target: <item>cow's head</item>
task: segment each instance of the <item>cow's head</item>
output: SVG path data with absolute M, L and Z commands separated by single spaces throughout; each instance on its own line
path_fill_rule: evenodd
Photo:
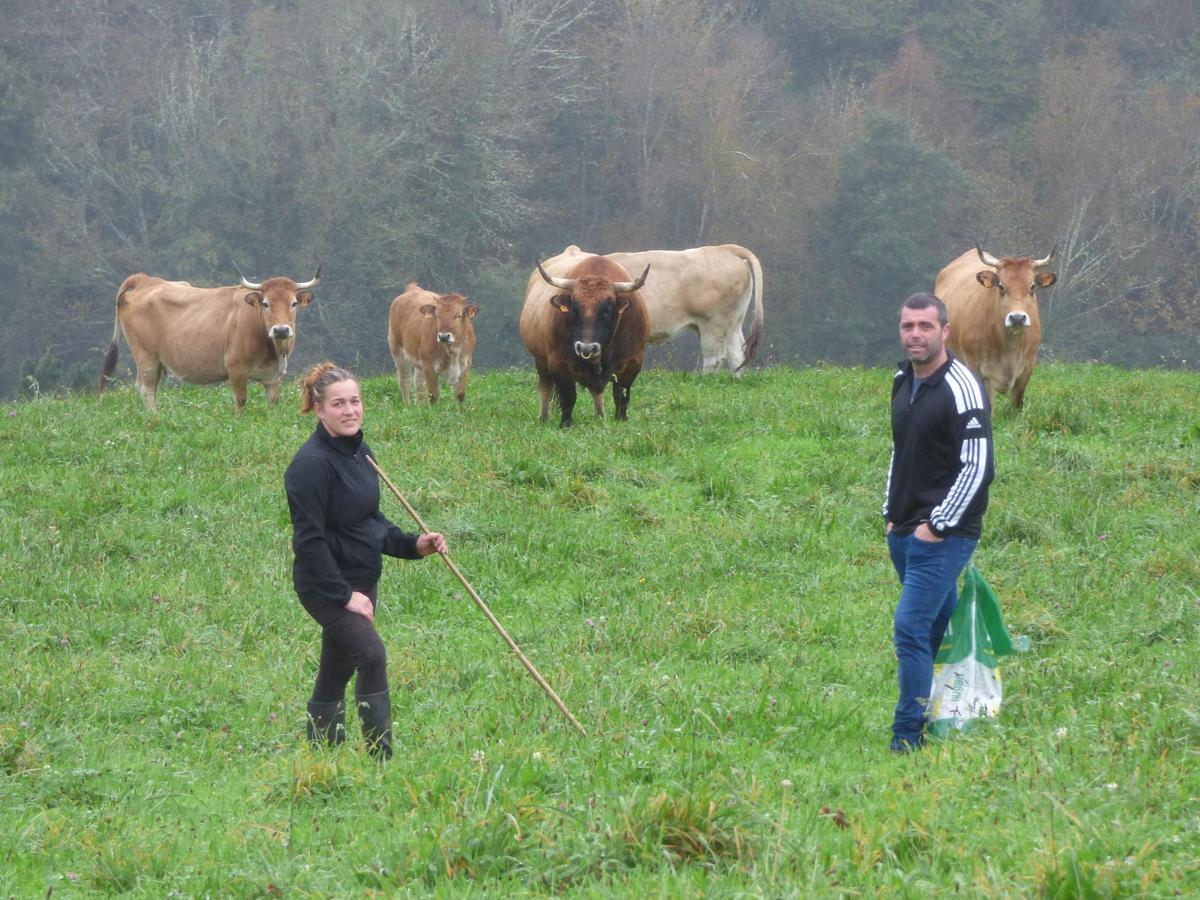
M 615 331 L 621 315 L 629 307 L 630 294 L 640 289 L 645 282 L 649 269 L 649 264 L 637 280 L 616 282 L 601 275 L 583 275 L 576 278 L 560 278 L 549 275 L 539 262 L 538 270 L 544 280 L 561 292 L 550 297 L 549 303 L 562 315 L 567 316 L 571 348 L 576 357 L 590 366 L 600 367 L 604 353 Z
M 438 296 L 436 304 L 424 304 L 418 309 L 422 316 L 433 319 L 436 330 L 436 338 L 438 343 L 452 346 L 463 343 L 468 330 L 472 327 L 470 321 L 478 312 L 478 305 L 468 302 L 461 294 L 444 294 Z
M 298 308 L 308 306 L 313 300 L 312 290 L 318 284 L 320 277 L 320 266 L 313 279 L 303 283 L 297 283 L 286 277 L 273 277 L 261 283 L 251 282 L 242 275 L 241 286 L 249 291 L 244 297 L 245 302 L 259 311 L 267 340 L 271 342 L 279 356 L 285 360 L 294 346 Z
M 1056 280 L 1056 273 L 1047 271 L 1037 271 L 1050 264 L 1054 254 L 1054 248 L 1045 258 L 1011 257 L 997 258 L 985 252 L 977 242 L 976 249 L 981 262 L 989 268 L 979 271 L 976 275 L 977 281 L 987 289 L 997 288 L 1002 327 L 1009 333 L 1018 333 L 1036 323 L 1038 319 L 1037 289 L 1052 286 Z

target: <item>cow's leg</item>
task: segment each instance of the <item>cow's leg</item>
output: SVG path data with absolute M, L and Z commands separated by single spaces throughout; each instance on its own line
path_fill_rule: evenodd
M 724 335 L 715 331 L 711 328 L 700 329 L 700 334 L 702 358 L 702 372 L 707 373 L 715 372 L 720 366 L 724 358 L 724 352 L 725 342 Z
M 613 382 L 613 396 L 617 419 L 623 421 L 627 420 L 632 383 L 640 372 L 641 362 L 630 362 Z
M 604 418 L 604 409 L 603 390 L 592 392 L 594 408 L 594 413 L 596 418 Z
M 247 373 L 237 372 L 239 373 L 229 372 L 229 382 L 234 396 L 235 404 L 235 410 L 238 414 L 243 412 L 247 401 L 248 381 Z
M 573 412 L 577 397 L 577 391 L 575 381 L 569 378 L 561 379 L 556 382 L 562 414 L 559 427 L 566 428 L 573 426 Z
M 459 404 L 463 404 L 465 397 L 465 391 L 470 369 L 469 361 L 465 363 L 461 363 L 455 368 L 451 370 L 448 380 L 453 382 L 455 397 Z
M 615 381 L 612 388 L 616 419 L 623 421 L 628 419 L 628 408 L 630 397 L 630 385 L 619 381 Z
M 1023 407 L 1023 399 L 1026 388 L 1033 372 L 1033 366 L 1029 366 L 1019 375 L 1010 391 L 1010 400 L 1013 407 L 1019 409 Z
M 999 371 L 987 364 L 982 364 L 977 368 L 970 363 L 966 363 L 973 373 L 977 376 L 979 381 L 983 386 L 988 396 L 990 408 L 994 414 L 996 397 L 1000 389 L 1000 385 L 1008 383 L 1002 370 Z
M 424 399 L 423 382 L 421 368 L 417 363 L 409 362 L 409 369 L 410 396 L 413 403 L 418 404 Z
M 745 340 L 740 325 L 733 326 L 725 337 L 725 354 L 730 371 L 734 377 L 740 377 L 742 373 L 739 369 L 744 360 L 744 350 Z
M 137 359 L 137 383 L 145 405 L 148 411 L 152 413 L 156 411 L 156 396 L 158 387 L 164 372 L 161 362 L 155 358 Z
M 549 403 L 554 391 L 555 383 L 548 370 L 540 363 L 535 363 L 538 377 L 538 389 L 540 404 L 539 422 L 545 423 L 548 418 Z
M 410 377 L 412 388 L 411 390 L 413 402 L 417 404 L 428 401 L 430 395 L 427 382 L 423 368 L 418 362 L 411 362 Z
M 395 357 L 396 376 L 402 395 L 402 401 L 406 406 L 410 401 L 410 385 L 409 380 L 410 368 L 408 362 L 399 357 Z
M 264 383 L 264 387 L 269 407 L 274 407 L 278 402 L 280 398 L 280 380 L 274 380 L 276 381 Z
M 438 374 L 436 369 L 432 363 L 426 363 L 423 367 L 424 378 L 430 404 L 436 404 L 440 396 L 440 387 Z

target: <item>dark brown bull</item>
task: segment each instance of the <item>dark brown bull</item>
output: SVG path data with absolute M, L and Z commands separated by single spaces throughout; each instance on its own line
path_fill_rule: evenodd
M 462 404 L 476 344 L 476 339 L 471 319 L 478 313 L 478 305 L 469 302 L 460 294 L 436 294 L 422 288 L 415 282 L 410 282 L 403 293 L 393 299 L 389 312 L 388 343 L 394 361 L 404 403 L 410 403 L 410 378 L 415 379 L 417 370 L 423 372 L 430 403 L 436 403 L 439 398 L 439 376 L 444 377 L 453 388 L 456 399 Z
M 229 380 L 238 413 L 245 408 L 248 381 L 263 383 L 270 406 L 278 402 L 281 380 L 295 344 L 297 309 L 309 305 L 320 276 L 320 268 L 310 282 L 298 283 L 287 277 L 275 277 L 258 284 L 242 277 L 240 285 L 200 289 L 186 282 L 171 282 L 139 272 L 126 278 L 118 292 L 113 336 L 105 358 L 100 381 L 101 393 L 115 368 L 118 356 L 118 336 L 123 333 L 137 367 L 137 383 L 148 410 L 155 411 L 158 385 L 166 370 L 187 382 L 205 384 Z
M 538 376 L 541 422 L 547 420 L 550 397 L 556 390 L 562 412 L 561 427 L 570 427 L 577 394 L 576 383 L 581 384 L 592 393 L 596 416 L 603 416 L 603 390 L 612 381 L 616 418 L 627 419 L 631 385 L 642 368 L 649 331 L 649 319 L 639 290 L 646 281 L 649 266 L 635 282 L 622 266 L 600 255 L 568 260 L 562 272 L 547 271 L 540 263 L 530 276 L 519 326 L 522 339 L 534 360 Z

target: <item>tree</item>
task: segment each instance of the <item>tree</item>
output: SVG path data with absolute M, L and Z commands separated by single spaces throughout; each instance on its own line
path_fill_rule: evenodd
M 803 90 L 817 89 L 832 75 L 862 83 L 868 82 L 892 57 L 903 38 L 910 30 L 924 2 L 920 0 L 894 0 L 885 4 L 867 0 L 764 0 L 765 16 L 770 32 L 779 36 L 788 54 L 797 85 Z
M 948 81 L 971 101 L 984 116 L 1008 123 L 1021 122 L 1033 111 L 1037 79 L 1037 64 L 1041 57 L 1044 28 L 1041 0 L 987 0 L 975 3 L 962 3 L 957 0 L 933 0 L 923 5 L 919 28 L 922 42 L 941 59 Z
M 1196 279 L 1187 260 L 1197 252 L 1197 222 L 1200 215 L 1200 97 L 1161 86 L 1138 91 L 1112 36 L 1098 36 L 1079 44 L 1076 51 L 1047 65 L 1043 80 L 1044 100 L 1034 131 L 1033 169 L 1038 172 L 1038 207 L 1055 212 L 1055 233 L 1061 242 L 1057 265 L 1059 281 L 1043 305 L 1047 343 L 1066 353 L 1095 355 L 1096 349 L 1129 330 L 1166 332 L 1194 327 L 1197 309 Z
M 974 187 L 968 174 L 942 154 L 917 139 L 910 124 L 891 113 L 871 109 L 860 141 L 848 148 L 842 159 L 836 192 L 824 218 L 824 269 L 818 277 L 825 286 L 824 318 L 815 322 L 814 339 L 835 350 L 825 358 L 882 361 L 894 347 L 894 314 L 903 298 L 912 292 L 932 290 L 935 273 L 959 251 L 954 249 L 965 229 Z

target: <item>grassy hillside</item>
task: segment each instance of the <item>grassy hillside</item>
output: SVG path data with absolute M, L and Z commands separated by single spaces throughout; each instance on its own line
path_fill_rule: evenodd
M 386 564 L 379 625 L 389 649 L 398 755 L 383 769 L 353 747 L 314 753 L 302 742 L 304 707 L 317 661 L 318 631 L 291 593 L 289 527 L 281 472 L 313 424 L 296 413 L 296 387 L 270 412 L 259 389 L 238 419 L 227 388 L 165 388 L 152 418 L 132 390 L 0 406 L 0 642 L 9 658 L 0 685 L 0 895 L 33 896 L 128 892 L 136 896 L 300 896 L 422 894 L 708 895 L 1169 895 L 1200 890 L 1200 679 L 1200 376 L 1049 364 L 1038 369 L 1022 414 L 1000 401 L 996 420 L 998 473 L 977 562 L 1000 596 L 1011 631 L 1031 637 L 1031 652 L 1003 663 L 1006 697 L 999 722 L 906 759 L 885 750 L 896 689 L 890 618 L 897 593 L 878 514 L 888 449 L 886 412 L 890 370 L 769 368 L 742 378 L 647 371 L 634 387 L 630 422 L 593 421 L 585 401 L 570 432 L 537 424 L 534 376 L 526 370 L 480 374 L 470 383 L 466 407 L 401 407 L 394 380 L 366 381 L 367 433 L 380 463 L 431 526 L 448 534 L 454 560 L 591 734 L 583 740 L 550 704 L 438 559 Z M 403 512 L 385 492 L 385 511 L 407 528 Z

